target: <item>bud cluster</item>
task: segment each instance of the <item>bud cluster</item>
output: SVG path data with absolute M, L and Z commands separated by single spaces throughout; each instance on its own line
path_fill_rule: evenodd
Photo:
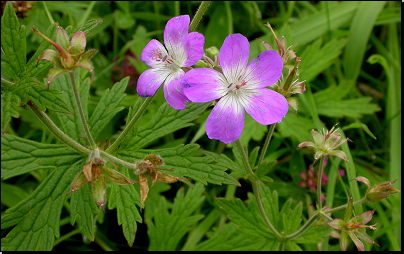
M 392 182 L 388 182 L 372 185 L 368 179 L 364 177 L 361 176 L 356 178 L 357 181 L 365 183 L 368 187 L 368 189 L 366 193 L 366 198 L 372 203 L 374 203 L 386 198 L 395 193 L 400 193 L 402 192 L 390 186 L 396 182 L 396 180 Z
M 73 182 L 71 189 L 68 195 L 73 192 L 78 190 L 82 187 L 87 183 L 91 185 L 93 197 L 95 201 L 99 206 L 103 207 L 106 202 L 106 180 L 118 185 L 123 185 L 134 184 L 135 182 L 126 177 L 122 174 L 116 171 L 105 166 L 105 161 L 100 155 L 99 149 L 98 148 L 91 152 L 82 172 L 77 176 Z
M 299 78 L 298 67 L 300 64 L 301 60 L 291 48 L 292 46 L 287 47 L 286 39 L 283 35 L 279 40 L 269 23 L 265 25 L 270 28 L 272 33 L 275 39 L 277 46 L 277 51 L 282 58 L 284 63 L 284 68 L 289 70 L 288 76 L 284 77 L 282 75 L 281 79 L 272 86 L 275 91 L 283 95 L 287 99 L 288 103 L 291 107 L 297 111 L 298 106 L 296 98 L 290 96 L 294 95 L 293 94 L 306 92 L 306 89 L 304 83 L 299 81 L 298 76 Z M 265 48 L 269 50 L 273 50 L 272 46 L 268 43 L 264 41 L 261 41 Z M 287 64 L 293 59 L 295 59 L 295 64 L 293 65 Z
M 188 179 L 171 176 L 171 175 L 158 171 L 158 166 L 164 165 L 164 161 L 160 156 L 153 154 L 147 156 L 142 160 L 136 163 L 137 171 L 136 169 L 135 174 L 139 175 L 141 203 L 143 207 L 148 194 L 149 189 L 147 179 L 148 178 L 152 180 L 152 187 L 156 181 L 160 182 L 171 183 L 175 182 L 179 180 L 188 180 Z M 173 171 L 173 169 L 163 169 L 169 171 Z
M 338 123 L 329 131 L 325 130 L 321 133 L 313 129 L 311 132 L 315 143 L 309 141 L 303 142 L 298 145 L 298 148 L 311 147 L 315 148 L 315 153 L 314 157 L 316 161 L 323 156 L 329 155 L 338 157 L 346 161 L 348 161 L 346 154 L 340 150 L 335 150 L 348 141 L 353 141 L 348 138 L 341 140 L 341 134 L 335 132 L 339 129 L 335 129 L 335 127 Z
M 93 49 L 85 52 L 86 42 L 86 38 L 85 33 L 80 31 L 75 33 L 69 43 L 69 37 L 66 31 L 62 27 L 58 27 L 56 33 L 56 38 L 55 42 L 50 39 L 41 33 L 36 29 L 32 28 L 33 31 L 42 37 L 49 42 L 55 47 L 57 51 L 50 49 L 44 50 L 38 58 L 37 61 L 44 60 L 50 61 L 54 64 L 56 68 L 50 68 L 48 75 L 48 88 L 51 81 L 61 74 L 73 71 L 75 68 L 79 67 L 87 69 L 91 73 L 93 79 L 93 65 L 89 59 L 95 54 L 97 50 Z

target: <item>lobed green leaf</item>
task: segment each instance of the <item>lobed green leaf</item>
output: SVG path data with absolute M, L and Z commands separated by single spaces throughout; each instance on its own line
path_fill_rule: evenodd
M 14 79 L 20 78 L 24 71 L 26 64 L 26 57 L 25 26 L 20 27 L 19 22 L 14 10 L 12 3 L 6 3 L 3 15 L 1 19 L 1 41 L 2 53 L 1 60 L 2 70 L 4 65 L 8 75 Z
M 236 179 L 224 172 L 227 169 L 222 166 L 212 164 L 213 159 L 208 157 L 197 157 L 192 154 L 198 151 L 199 145 L 195 144 L 188 145 L 183 145 L 173 148 L 150 150 L 152 149 L 143 150 L 139 150 L 135 152 L 126 151 L 122 151 L 117 155 L 130 162 L 134 162 L 142 159 L 151 154 L 156 154 L 161 156 L 164 161 L 164 168 L 173 169 L 173 171 L 165 172 L 171 175 L 179 177 L 191 178 L 206 185 L 207 183 L 220 184 L 228 184 L 239 185 Z
M 54 169 L 64 165 L 69 165 L 81 158 L 74 150 L 64 145 L 42 144 L 5 133 L 1 138 L 1 148 L 2 152 L 1 157 L 1 178 L 5 179 L 26 173 L 35 170 L 43 168 L 49 168 Z
M 211 103 L 197 104 L 199 103 L 192 103 L 186 106 L 185 110 L 177 110 L 172 108 L 165 102 L 159 109 L 150 122 L 138 130 L 135 128 L 129 133 L 121 145 L 121 148 L 132 151 L 145 147 L 154 141 L 168 134 L 180 129 L 193 125 L 191 122 L 200 116 Z M 128 115 L 127 119 L 131 119 L 133 115 Z
M 204 217 L 204 215 L 198 214 L 194 214 L 197 208 L 201 205 L 205 198 L 202 194 L 204 189 L 202 184 L 196 184 L 193 189 L 189 189 L 184 196 L 184 188 L 181 188 L 177 193 L 172 207 L 171 214 L 169 211 L 167 202 L 165 198 L 161 197 L 159 205 L 153 216 L 154 221 L 150 220 L 146 221 L 148 228 L 148 233 L 150 241 L 149 250 L 152 251 L 159 250 L 172 251 L 176 250 L 177 246 L 184 235 L 189 231 L 191 226 Z
M 137 222 L 142 223 L 142 218 L 139 213 L 138 209 L 135 204 L 139 207 L 141 207 L 140 201 L 140 197 L 133 184 L 119 186 L 121 185 L 111 184 L 111 190 L 108 201 L 108 205 L 109 209 L 117 208 L 118 225 L 122 225 L 122 229 L 125 237 L 127 239 L 128 245 L 132 247 L 135 237 L 137 229 Z M 126 169 L 121 169 L 123 174 L 126 175 Z
M 37 246 L 41 250 L 52 250 L 55 237 L 60 237 L 59 226 L 60 216 L 62 208 L 74 176 L 81 170 L 84 164 L 84 160 L 77 160 L 60 166 L 49 175 L 35 190 L 27 199 L 15 206 L 9 209 L 2 215 L 1 224 L 2 229 L 16 225 L 1 242 L 1 251 L 26 250 L 36 250 Z
M 90 118 L 89 123 L 93 137 L 97 137 L 102 130 L 111 120 L 117 113 L 121 111 L 125 107 L 117 107 L 126 95 L 124 93 L 126 89 L 127 85 L 129 81 L 129 77 L 126 77 L 119 82 L 115 83 L 111 90 L 107 89 L 104 93 Z

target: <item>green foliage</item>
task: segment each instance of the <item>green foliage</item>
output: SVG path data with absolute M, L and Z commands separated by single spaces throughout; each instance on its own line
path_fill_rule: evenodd
M 117 113 L 124 109 L 124 107 L 119 107 L 119 105 L 125 96 L 124 92 L 127 86 L 129 80 L 129 76 L 114 85 L 111 90 L 107 89 L 101 98 L 90 119 L 89 120 L 89 125 L 92 127 L 91 130 L 94 137 L 97 137 L 101 131 L 111 120 Z
M 33 8 L 15 10 L 11 2 L 5 3 L 1 24 L 1 146 L 2 233 L 1 250 L 132 250 L 257 251 L 280 250 L 293 251 L 340 250 L 336 240 L 330 241 L 331 230 L 324 217 L 311 220 L 316 197 L 314 190 L 302 186 L 302 172 L 307 173 L 313 158 L 310 149 L 296 149 L 299 143 L 312 140 L 311 130 L 329 129 L 338 122 L 338 133 L 355 141 L 340 147 L 347 155 L 349 162 L 329 161 L 324 171 L 329 183 L 323 183 L 324 205 L 333 208 L 346 205 L 347 190 L 357 202 L 367 191 L 354 180 L 358 175 L 373 178 L 379 182 L 395 182 L 392 187 L 401 190 L 401 109 L 401 6 L 395 2 L 309 2 L 305 1 L 277 2 L 212 2 L 195 31 L 205 36 L 204 49 L 215 45 L 219 50 L 226 36 L 232 33 L 244 34 L 250 42 L 250 61 L 266 49 L 257 38 L 267 42 L 276 50 L 274 35 L 264 24 L 270 23 L 278 38 L 285 41 L 301 60 L 298 77 L 306 86 L 306 92 L 294 95 L 299 110 L 292 110 L 278 123 L 262 165 L 257 165 L 269 127 L 259 124 L 247 114 L 240 141 L 244 150 L 207 138 L 205 123 L 214 103 L 191 103 L 183 110 L 176 110 L 167 105 L 161 87 L 151 100 L 139 97 L 136 92 L 136 83 L 142 73 L 150 67 L 140 60 L 144 48 L 153 38 L 164 43 L 164 28 L 167 21 L 175 16 L 187 14 L 193 19 L 200 3 L 192 1 L 134 2 L 72 1 L 68 2 L 25 2 Z M 139 212 L 141 193 L 138 183 L 123 186 L 107 183 L 107 205 L 101 208 L 94 201 L 90 183 L 69 194 L 73 181 L 84 168 L 90 148 L 69 76 L 64 74 L 52 81 L 46 90 L 46 76 L 53 63 L 38 58 L 44 50 L 56 48 L 32 31 L 32 26 L 54 41 L 58 26 L 63 27 L 71 40 L 75 32 L 82 31 L 86 34 L 87 49 L 97 49 L 97 53 L 91 60 L 94 66 L 94 80 L 90 83 L 87 70 L 74 72 L 85 119 L 95 142 L 108 140 L 102 152 L 109 152 L 108 148 L 123 132 L 125 137 L 109 155 L 108 165 L 134 181 L 139 182 L 133 165 L 151 154 L 160 155 L 165 163 L 157 171 L 184 179 L 170 184 L 148 180 L 149 191 L 143 211 Z M 365 244 L 365 250 L 401 250 L 401 218 L 400 193 L 374 204 L 362 203 L 354 206 L 355 214 L 370 210 L 376 211 L 370 224 L 377 224 L 377 231 L 366 231 L 381 247 Z M 304 227 L 304 232 L 281 244 L 263 217 L 263 212 L 280 236 L 292 236 Z M 134 115 L 140 113 L 140 117 L 130 129 L 126 129 Z M 57 127 L 45 126 L 39 112 Z M 333 219 L 342 217 L 345 211 L 328 213 Z M 73 143 L 55 134 L 54 128 L 65 134 Z M 256 185 L 251 194 L 247 192 L 254 181 Z M 345 170 L 346 176 L 337 176 L 340 169 Z M 146 99 L 149 104 L 143 112 L 142 105 Z M 251 165 L 254 175 L 250 175 L 247 164 Z M 348 250 L 356 250 L 350 243 Z
M 179 177 L 191 178 L 206 185 L 207 183 L 220 184 L 227 184 L 240 185 L 236 179 L 224 172 L 226 168 L 217 164 L 213 164 L 214 160 L 212 157 L 203 157 L 195 156 L 199 149 L 199 145 L 194 144 L 183 145 L 172 148 L 162 149 L 156 149 L 138 150 L 134 152 L 130 151 L 123 151 L 119 153 L 120 157 L 128 161 L 134 161 L 141 160 L 150 154 L 154 154 L 158 155 L 164 159 L 164 168 L 174 170 L 167 172 L 168 174 Z
M 122 225 L 122 229 L 129 246 L 132 246 L 135 239 L 137 228 L 137 222 L 142 223 L 142 219 L 135 204 L 140 207 L 140 197 L 133 185 L 117 186 L 119 185 L 111 185 L 111 191 L 109 197 L 109 203 L 108 205 L 109 209 L 117 208 L 118 218 L 118 224 Z
M 201 195 L 204 189 L 202 184 L 196 184 L 193 188 L 188 190 L 186 195 L 184 195 L 184 189 L 182 188 L 178 190 L 171 209 L 171 214 L 169 211 L 167 201 L 164 197 L 161 197 L 159 204 L 153 216 L 152 220 L 147 221 L 151 238 L 149 249 L 150 251 L 154 251 L 158 250 L 163 251 L 172 251 L 177 250 L 177 246 L 181 239 L 189 230 L 192 226 L 204 217 L 204 215 L 195 212 L 204 200 L 205 198 Z
M 10 250 L 51 250 L 53 246 L 54 238 L 60 236 L 59 228 L 60 214 L 62 209 L 63 203 L 70 188 L 72 176 L 77 174 L 82 169 L 83 161 L 75 159 L 66 162 L 58 166 L 58 169 L 53 171 L 36 189 L 29 197 L 17 205 L 9 209 L 2 215 L 1 222 L 1 229 L 15 226 L 1 242 L 1 249 L 5 251 Z
M 58 145 L 44 144 L 32 141 L 7 134 L 3 134 L 1 140 L 1 147 L 2 151 L 1 158 L 1 178 L 4 179 L 24 174 L 31 171 L 45 168 L 52 169 L 56 169 L 60 166 L 70 163 L 79 159 L 80 157 L 75 151 L 70 148 L 63 145 Z

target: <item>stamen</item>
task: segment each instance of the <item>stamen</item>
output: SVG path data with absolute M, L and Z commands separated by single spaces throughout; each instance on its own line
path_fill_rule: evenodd
M 231 87 L 233 83 L 232 83 L 226 88 L 230 88 Z

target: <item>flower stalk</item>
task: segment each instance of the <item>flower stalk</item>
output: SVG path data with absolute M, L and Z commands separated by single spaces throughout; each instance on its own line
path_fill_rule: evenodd
M 271 125 L 266 137 L 266 139 L 262 150 L 259 158 L 257 166 L 261 165 L 263 163 L 267 150 L 273 134 L 276 124 L 277 123 L 275 123 Z
M 318 212 L 321 213 L 322 213 L 322 208 L 321 191 L 321 187 L 322 177 L 324 169 L 323 168 L 324 162 L 326 157 L 324 156 L 322 156 L 320 160 L 318 175 L 317 186 L 317 200 Z
M 68 76 L 69 76 L 72 86 L 74 93 L 74 95 L 79 113 L 82 123 L 83 128 L 86 134 L 87 139 L 89 143 L 91 149 L 95 149 L 96 147 L 96 145 L 93 139 L 88 126 L 85 115 L 83 109 L 82 103 L 81 102 L 79 93 L 74 74 L 74 72 L 70 72 Z
M 211 3 L 211 1 L 202 1 L 195 15 L 190 24 L 189 31 L 189 32 L 193 32 L 195 31 L 197 26 L 200 22 L 204 14 L 209 7 Z
M 132 118 L 118 137 L 112 145 L 107 149 L 106 150 L 107 153 L 112 153 L 118 150 L 120 145 L 126 136 L 132 128 L 136 125 L 147 108 L 153 99 L 155 97 L 153 96 L 145 99 L 145 100 L 134 116 Z
M 279 233 L 269 220 L 265 212 L 260 194 L 258 185 L 259 181 L 251 180 L 252 184 L 253 192 L 255 198 L 259 209 L 260 214 L 267 226 L 274 235 L 279 241 L 283 242 L 284 236 Z M 248 171 L 250 175 L 255 175 L 251 168 L 250 164 L 249 164 L 247 155 L 240 140 L 239 139 L 231 144 L 237 149 L 242 156 L 242 160 L 244 165 Z

